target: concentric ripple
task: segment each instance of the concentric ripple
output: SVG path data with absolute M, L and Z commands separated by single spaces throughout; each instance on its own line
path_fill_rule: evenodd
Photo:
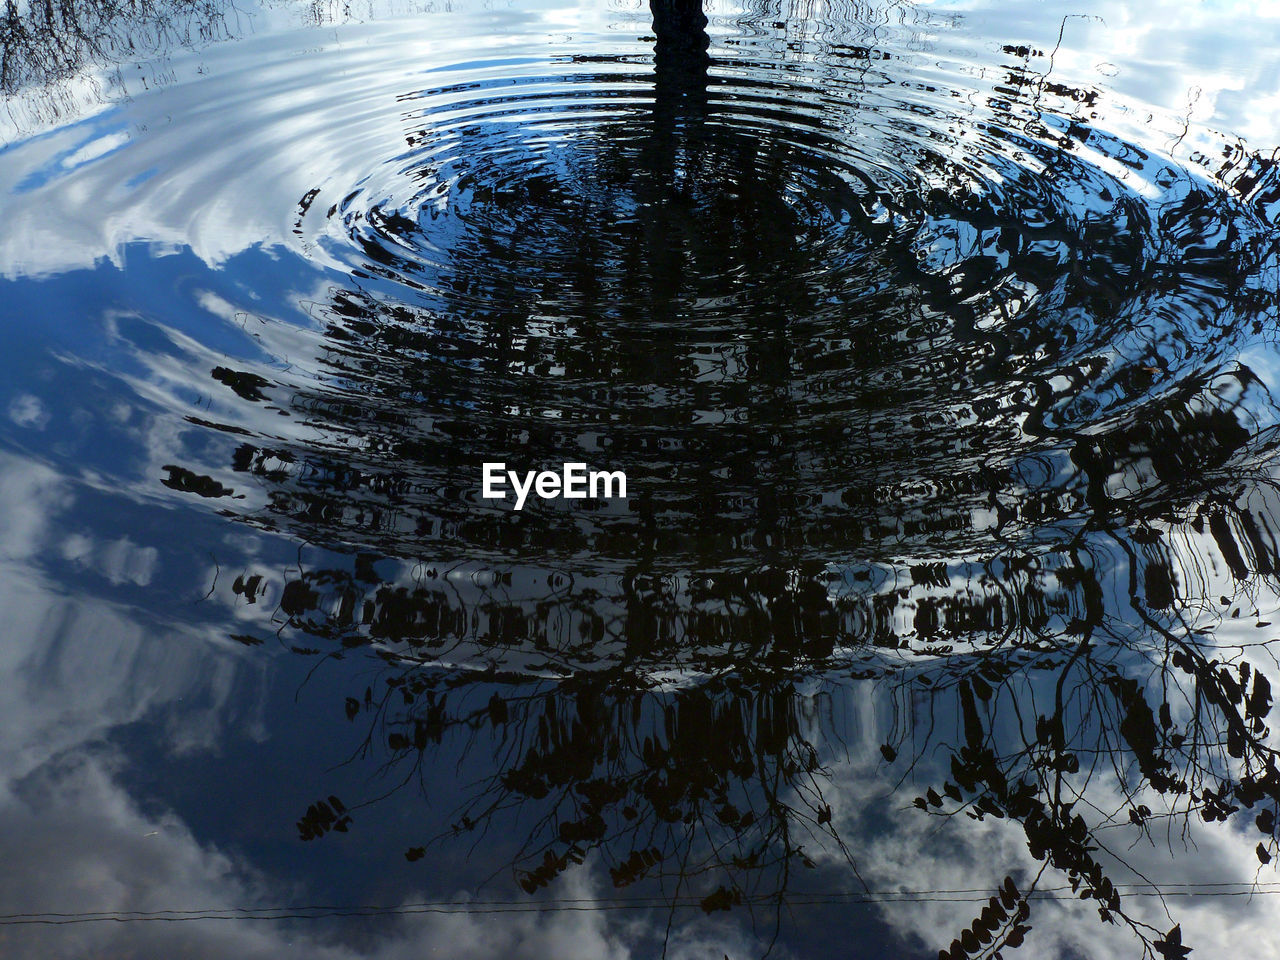
M 347 31 L 352 44 L 315 52 L 333 63 L 323 83 L 282 56 L 262 60 L 250 45 L 225 53 L 208 74 L 11 148 L 9 163 L 28 167 L 14 194 L 5 264 L 27 274 L 67 274 L 109 252 L 120 293 L 100 345 L 77 333 L 80 363 L 123 366 L 157 422 L 183 418 L 177 449 L 145 453 L 144 497 L 199 497 L 235 517 L 335 551 L 418 562 L 488 571 L 471 600 L 327 567 L 293 593 L 289 613 L 313 631 L 377 631 L 378 614 L 352 619 L 356 594 L 402 606 L 388 639 L 433 640 L 443 628 L 439 607 L 476 605 L 494 636 L 518 619 L 514 636 L 656 632 L 675 644 L 751 631 L 752 616 L 831 647 L 924 634 L 1004 635 L 1013 623 L 1057 630 L 1085 615 L 1078 552 L 1086 534 L 1119 537 L 1192 516 L 1223 481 L 1263 469 L 1270 453 L 1271 401 L 1241 354 L 1273 333 L 1276 317 L 1275 171 L 1272 161 L 1207 131 L 1135 142 L 1116 132 L 1134 108 L 1094 86 L 1049 82 L 1032 53 L 1007 45 L 982 65 L 921 56 L 899 31 L 850 21 L 821 35 L 802 58 L 779 47 L 777 29 L 746 15 L 693 25 L 657 18 L 652 32 L 577 27 L 568 42 L 520 25 L 420 46 L 382 24 Z M 479 496 L 484 461 L 527 471 L 575 461 L 627 473 L 628 501 L 538 501 L 522 512 Z M 1039 570 L 1021 597 L 979 581 L 992 564 Z M 93 197 L 100 213 L 74 230 L 58 216 Z M 494 598 L 513 575 L 551 587 Z M 548 606 L 573 606 L 579 626 L 550 625 Z M 161 305 L 138 288 L 158 281 L 177 301 Z M 52 249 L 66 262 L 37 264 L 29 250 Z
M 374 339 L 329 358 L 351 383 L 374 384 L 387 404 L 430 396 L 441 410 L 419 442 L 464 449 L 452 472 L 485 456 L 532 464 L 602 456 L 628 470 L 672 540 L 658 555 L 681 555 L 687 536 L 722 539 L 726 556 L 760 545 L 829 555 L 892 539 L 900 552 L 963 548 L 980 505 L 1038 495 L 1064 516 L 1085 510 L 1084 478 L 1064 461 L 1083 436 L 1124 435 L 1162 405 L 1186 403 L 1187 377 L 1207 383 L 1236 351 L 1266 288 L 1265 221 L 1256 221 L 1229 191 L 1155 156 L 1108 173 L 1130 147 L 1073 119 L 1017 112 L 1006 103 L 961 116 L 887 55 L 875 68 L 819 82 L 752 63 L 711 64 L 703 96 L 689 96 L 689 78 L 636 75 L 621 58 L 603 72 L 598 58 L 552 74 L 544 62 L 508 66 L 499 80 L 449 83 L 404 96 L 407 150 L 325 208 L 324 189 L 304 203 L 325 251 L 360 281 L 333 313 L 336 325 L 362 312 L 381 315 Z M 394 336 L 396 356 L 413 358 L 412 371 L 386 370 L 381 338 Z M 526 546 L 557 540 L 536 520 Z M 1126 491 L 1129 498 L 1164 495 L 1159 482 Z M 412 418 L 397 410 L 392 420 L 413 434 Z M 688 502 L 692 488 L 705 491 L 697 511 Z

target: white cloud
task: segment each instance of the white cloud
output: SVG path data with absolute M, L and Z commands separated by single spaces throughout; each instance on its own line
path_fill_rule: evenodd
M 0 899 L 9 914 L 55 909 L 62 913 L 228 909 L 296 903 L 303 890 L 284 888 L 211 846 L 200 843 L 182 821 L 171 814 L 146 815 L 118 785 L 108 762 L 99 756 L 82 754 L 47 764 L 16 786 L 8 782 L 0 790 L 0 814 L 7 828 L 0 832 L 0 860 L 11 866 L 0 874 Z M 413 960 L 436 955 L 456 960 L 545 960 L 627 960 L 631 955 L 598 912 L 568 911 L 561 913 L 410 915 L 395 918 L 365 946 L 342 942 L 337 928 L 274 921 L 98 922 L 58 926 L 11 926 L 6 928 L 5 956 L 11 960 L 44 960 L 49 957 L 123 955 L 254 960 L 274 960 L 291 954 L 324 960 Z M 588 897 L 593 894 L 584 879 L 569 878 L 564 896 Z M 421 899 L 408 892 L 405 904 Z

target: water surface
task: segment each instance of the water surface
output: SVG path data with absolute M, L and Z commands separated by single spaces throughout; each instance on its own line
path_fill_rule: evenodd
M 292 944 L 320 957 L 473 956 L 1011 956 L 1236 956 L 1240 939 L 1274 945 L 1279 774 L 1269 725 L 1278 557 L 1276 476 L 1278 239 L 1276 19 L 1253 6 L 1138 7 L 1096 4 L 711 4 L 705 18 L 676 4 L 63 5 L 58 13 L 10 7 L 0 82 L 0 285 L 4 322 L 0 440 L 0 588 L 5 594 L 2 934 L 12 955 L 277 956 Z M 532 470 L 574 460 L 627 474 L 626 500 L 500 502 L 479 496 L 483 461 Z

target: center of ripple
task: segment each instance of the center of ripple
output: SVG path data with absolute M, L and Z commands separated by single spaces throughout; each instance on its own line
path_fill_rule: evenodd
M 291 530 L 322 546 L 472 571 L 462 608 L 500 608 L 560 638 L 573 625 L 550 622 L 549 605 L 572 604 L 606 633 L 655 630 L 651 618 L 671 615 L 671 636 L 747 632 L 757 607 L 820 644 L 903 634 L 899 607 L 917 604 L 923 635 L 937 631 L 938 604 L 952 603 L 960 632 L 1002 631 L 1016 619 L 1078 621 L 1078 543 L 1088 532 L 1144 524 L 1191 504 L 1223 464 L 1249 458 L 1256 382 L 1232 361 L 1256 311 L 1269 264 L 1255 241 L 1269 229 L 1229 187 L 1035 102 L 984 99 L 924 82 L 907 61 L 866 51 L 862 69 L 814 75 L 764 59 L 666 60 L 660 55 L 469 62 L 428 71 L 438 83 L 398 95 L 398 151 L 351 178 L 323 178 L 299 198 L 295 234 L 328 285 L 306 305 L 320 345 L 313 376 L 222 380 L 247 401 L 273 400 L 309 433 L 238 440 L 231 467 L 265 487 L 265 508 L 229 505 L 247 521 Z M 522 474 L 574 463 L 627 475 L 627 499 L 532 500 L 525 511 L 481 496 L 482 464 L 500 462 Z M 1017 607 L 982 578 L 994 562 L 1035 572 L 1037 603 Z M 495 599 L 523 577 L 527 596 Z

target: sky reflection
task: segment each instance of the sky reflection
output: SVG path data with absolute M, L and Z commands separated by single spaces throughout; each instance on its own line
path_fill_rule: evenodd
M 4 44 L 0 262 L 6 348 L 0 360 L 0 724 L 2 950 L 11 955 L 419 957 L 829 956 L 987 956 L 999 949 L 1052 958 L 1280 953 L 1277 739 L 1269 726 L 1277 597 L 1276 417 L 1278 8 L 1235 4 L 707 4 L 708 23 L 674 5 L 518 3 L 500 10 L 406 5 L 66 6 L 57 32 L 22 5 Z M 623 504 L 548 504 L 519 516 L 477 496 L 482 458 L 624 465 L 636 494 Z

